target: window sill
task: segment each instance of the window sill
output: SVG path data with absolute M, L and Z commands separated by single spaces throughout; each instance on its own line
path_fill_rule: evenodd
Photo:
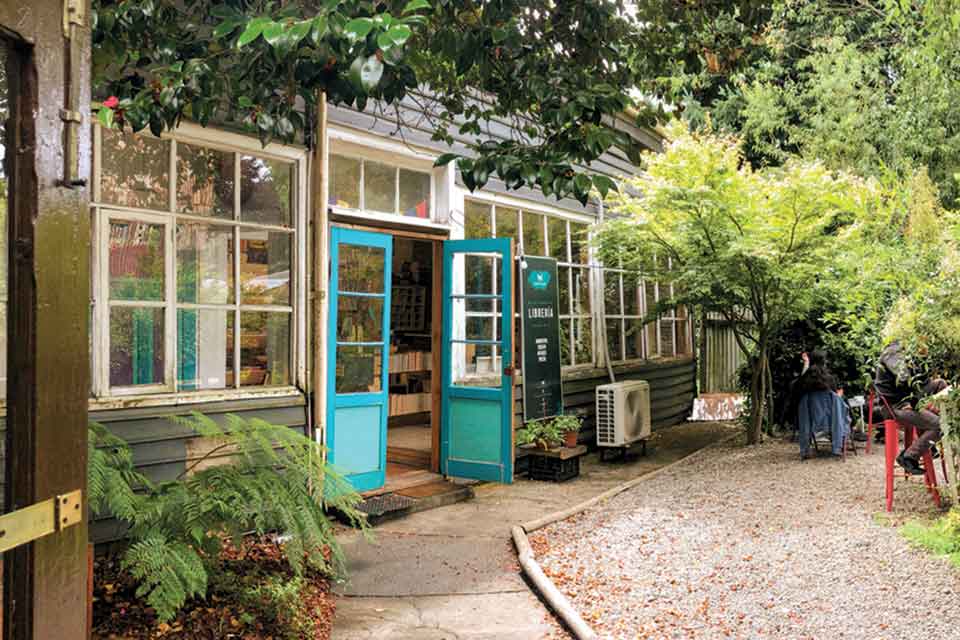
M 89 399 L 88 407 L 89 411 L 189 405 L 232 400 L 244 400 L 262 398 L 304 397 L 304 393 L 295 387 L 283 387 L 247 389 L 227 389 L 196 392 L 132 395 Z

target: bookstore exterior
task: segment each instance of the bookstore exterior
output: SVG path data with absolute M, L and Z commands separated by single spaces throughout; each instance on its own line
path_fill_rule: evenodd
M 91 339 L 91 415 L 131 443 L 137 465 L 154 479 L 172 479 L 216 445 L 182 432 L 168 417 L 195 409 L 215 417 L 234 413 L 300 429 L 326 445 L 329 459 L 362 491 L 378 490 L 401 477 L 442 475 L 510 482 L 512 478 L 513 430 L 520 422 L 518 340 L 514 268 L 518 256 L 547 256 L 557 259 L 565 408 L 584 414 L 589 438 L 595 386 L 608 382 L 607 357 L 618 377 L 650 380 L 654 427 L 672 424 L 686 417 L 696 388 L 691 322 L 682 309 L 644 325 L 640 318 L 665 292 L 657 282 L 598 264 L 589 245 L 590 230 L 602 213 L 598 205 L 545 199 L 532 191 L 509 192 L 494 182 L 475 194 L 463 187 L 453 166 L 434 168 L 434 159 L 446 150 L 415 125 L 417 113 L 401 110 L 404 126 L 348 109 L 330 107 L 325 140 L 318 150 L 260 142 L 238 133 L 189 125 L 158 138 L 95 128 L 92 220 Z M 593 167 L 614 177 L 633 171 L 627 160 L 610 153 Z M 659 144 L 656 135 L 622 124 L 651 149 Z M 100 540 L 113 536 L 111 522 L 93 524 Z M 324 194 L 328 207 L 313 207 L 315 194 Z M 311 184 L 311 175 L 324 175 L 324 185 Z

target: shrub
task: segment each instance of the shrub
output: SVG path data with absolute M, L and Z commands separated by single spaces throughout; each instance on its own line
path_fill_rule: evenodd
M 89 435 L 89 502 L 93 515 L 110 513 L 128 525 L 129 546 L 123 554 L 122 565 L 141 583 L 136 595 L 144 597 L 162 621 L 171 619 L 189 598 L 206 595 L 209 575 L 219 561 L 223 541 L 230 539 L 237 543 L 244 534 L 282 533 L 284 555 L 295 575 L 301 576 L 305 565 L 333 576 L 343 575 L 344 559 L 326 512 L 330 507 L 343 513 L 352 524 L 366 530 L 363 514 L 356 509 L 360 498 L 349 484 L 324 463 L 322 447 L 288 427 L 227 414 L 223 428 L 209 417 L 196 413 L 174 420 L 200 436 L 217 440 L 218 445 L 174 480 L 156 484 L 135 471 L 129 447 L 101 425 L 91 425 Z M 230 455 L 227 463 L 201 469 L 200 465 L 216 453 Z

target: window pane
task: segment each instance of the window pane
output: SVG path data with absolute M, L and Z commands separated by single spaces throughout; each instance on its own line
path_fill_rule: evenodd
M 110 309 L 110 370 L 109 377 L 111 386 L 125 386 L 159 384 L 164 383 L 164 309 L 157 308 L 114 307 Z
M 673 349 L 674 341 L 672 329 L 673 329 L 673 320 L 660 320 L 659 322 L 661 331 L 660 340 L 660 354 L 666 357 L 669 357 L 674 355 Z
M 365 210 L 392 213 L 396 213 L 396 168 L 380 163 L 365 161 L 364 166 L 364 206 Z
M 101 201 L 125 206 L 169 211 L 169 182 L 170 142 L 145 135 L 137 135 L 127 132 L 101 128 L 102 135 L 101 174 Z
M 381 368 L 383 347 L 355 346 L 338 346 L 336 356 L 335 388 L 337 393 L 353 393 L 376 392 L 381 390 L 382 372 Z
M 178 387 L 182 390 L 220 389 L 234 386 L 234 344 L 233 333 L 234 312 L 229 310 L 193 309 L 179 309 L 177 316 L 178 341 L 177 345 L 178 379 Z
M 573 279 L 572 300 L 574 314 L 589 314 L 591 309 L 589 294 L 589 284 L 588 282 L 589 270 L 585 268 L 572 268 Z
M 620 273 L 609 271 L 604 271 L 604 298 L 605 310 L 607 314 L 617 316 L 622 315 L 622 311 L 620 303 Z
M 341 244 L 339 248 L 338 269 L 338 291 L 365 293 L 384 293 L 385 254 L 383 248 Z
M 571 333 L 572 319 L 561 319 L 560 324 L 560 338 L 561 360 L 562 366 L 572 365 L 571 348 Z
M 492 316 L 468 316 L 466 320 L 466 340 L 487 340 L 498 339 L 500 336 L 500 314 L 495 318 Z
M 655 321 L 645 324 L 647 350 L 646 357 L 659 357 L 660 353 L 657 335 L 657 322 Z
M 241 386 L 281 386 L 290 384 L 290 313 L 251 312 L 241 312 L 241 335 L 240 382 Z
M 645 311 L 644 315 L 653 314 L 656 310 L 657 303 L 656 294 L 656 283 L 648 281 L 644 285 L 643 294 L 645 298 Z
M 164 296 L 164 226 L 137 222 L 113 221 L 110 223 L 109 276 L 109 294 L 111 299 L 120 300 L 162 300 Z
M 476 201 L 465 200 L 465 222 L 464 237 L 467 239 L 482 239 L 492 237 L 491 216 L 491 206 Z
M 643 357 L 643 351 L 642 347 L 643 339 L 643 325 L 639 319 L 628 319 L 626 322 L 626 333 L 625 338 L 626 358 L 630 359 Z
M 593 362 L 592 351 L 592 329 L 590 317 L 579 317 L 574 319 L 574 340 L 576 352 L 576 364 L 588 364 Z
M 549 252 L 550 256 L 555 258 L 561 262 L 569 262 L 567 250 L 567 236 L 566 221 L 562 219 L 554 217 L 547 217 Z
M 195 224 L 177 225 L 177 277 L 178 301 L 184 303 L 225 304 L 234 302 L 234 289 L 233 228 Z
M 638 291 L 638 276 L 634 273 L 628 273 L 623 275 L 623 281 L 624 311 L 625 315 L 637 316 L 641 315 Z
M 287 226 L 291 225 L 291 207 L 294 165 L 292 163 L 247 156 L 242 156 L 241 164 L 240 219 L 246 222 Z
M 570 222 L 571 262 L 582 264 L 588 264 L 588 259 L 589 239 L 588 234 L 589 226 L 584 224 L 577 224 Z
M 342 294 L 338 296 L 337 309 L 337 339 L 342 342 L 377 342 L 383 340 L 383 323 L 384 319 L 383 298 L 375 297 L 353 296 Z
M 538 256 L 545 255 L 544 243 L 543 216 L 524 212 L 523 215 L 523 250 L 525 254 Z
M 559 313 L 562 315 L 568 315 L 571 313 L 570 300 L 570 267 L 558 267 L 558 285 L 559 307 Z
M 623 359 L 621 333 L 621 320 L 615 319 L 608 319 L 606 322 L 606 327 L 609 356 L 612 361 L 619 361 Z
M 430 194 L 431 178 L 430 174 L 403 169 L 399 169 L 399 190 L 400 204 L 399 209 L 403 216 L 430 219 Z
M 496 223 L 495 229 L 496 237 L 501 238 L 512 238 L 519 241 L 518 226 L 518 210 L 506 207 L 496 206 L 495 224 Z
M 494 268 L 499 265 L 499 258 L 490 255 L 468 254 L 464 256 L 465 274 L 465 294 L 489 295 L 494 293 L 494 274 L 499 275 L 499 269 Z
M 219 218 L 234 219 L 234 175 L 235 153 L 200 147 L 178 142 L 177 149 L 177 208 L 181 212 L 199 215 L 208 215 Z
M 240 266 L 241 304 L 282 305 L 290 305 L 290 274 L 292 233 L 240 228 Z
M 360 209 L 360 172 L 361 160 L 337 155 L 331 155 L 329 160 L 331 177 L 329 185 L 328 203 L 333 206 L 356 209 Z
M 499 387 L 501 381 L 502 359 L 499 348 L 493 345 L 462 344 L 456 343 L 451 346 L 451 364 L 453 368 L 451 378 L 454 384 L 459 386 L 482 387 Z

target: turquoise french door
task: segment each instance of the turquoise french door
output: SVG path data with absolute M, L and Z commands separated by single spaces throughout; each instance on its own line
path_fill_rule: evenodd
M 385 483 L 388 404 L 388 347 L 390 340 L 390 305 L 392 250 L 391 235 L 333 227 L 331 234 L 331 261 L 329 323 L 328 327 L 327 428 L 328 461 L 344 474 L 359 492 L 381 487 Z
M 444 242 L 443 281 L 444 286 L 441 451 L 441 467 L 444 475 L 507 483 L 512 482 L 513 445 L 512 422 L 513 315 L 512 300 L 513 257 L 511 240 L 507 238 L 449 241 Z

